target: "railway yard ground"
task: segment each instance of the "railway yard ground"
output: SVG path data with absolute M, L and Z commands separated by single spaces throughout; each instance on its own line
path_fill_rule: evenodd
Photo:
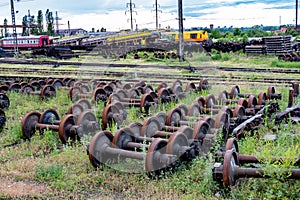
M 41 131 L 33 131 L 29 139 L 24 139 L 24 128 L 24 118 L 30 111 L 41 112 L 50 108 L 55 109 L 62 120 L 74 102 L 70 100 L 70 86 L 56 87 L 56 96 L 41 100 L 40 93 L 22 94 L 18 91 L 6 91 L 10 103 L 9 107 L 4 109 L 6 121 L 0 133 L 0 199 L 296 199 L 300 199 L 299 163 L 300 147 L 300 133 L 299 124 L 284 119 L 281 123 L 275 123 L 276 114 L 290 106 L 290 91 L 293 84 L 300 82 L 300 63 L 280 61 L 277 57 L 264 55 L 250 56 L 238 52 L 220 54 L 218 58 L 200 53 L 195 53 L 182 63 L 175 59 L 156 59 L 151 57 L 136 59 L 131 54 L 125 59 L 105 59 L 101 57 L 87 55 L 65 60 L 56 60 L 42 57 L 36 58 L 14 58 L 0 59 L 0 79 L 2 83 L 11 84 L 12 80 L 16 82 L 28 82 L 36 80 L 74 79 L 83 83 L 93 80 L 104 82 L 119 81 L 120 85 L 127 83 L 132 86 L 142 82 L 156 89 L 162 81 L 170 88 L 179 83 L 182 88 L 179 92 L 185 95 L 176 102 L 172 101 L 151 107 L 149 112 L 145 114 L 141 107 L 126 108 L 127 117 L 120 126 L 114 125 L 106 129 L 114 135 L 121 129 L 135 122 L 144 123 L 149 117 L 161 112 L 167 113 L 179 104 L 191 105 L 195 99 L 213 94 L 217 99 L 221 91 L 226 90 L 229 94 L 235 84 L 239 86 L 240 93 L 257 95 L 262 91 L 268 94 L 270 86 L 275 88 L 274 95 L 280 94 L 281 98 L 270 99 L 267 104 L 271 103 L 279 105 L 279 110 L 263 117 L 263 123 L 245 132 L 238 140 L 239 154 L 256 156 L 261 162 L 238 164 L 238 156 L 231 162 L 229 187 L 225 180 L 225 175 L 220 178 L 216 168 L 222 161 L 216 159 L 216 154 L 224 144 L 218 135 L 213 146 L 206 152 L 200 154 L 187 162 L 183 161 L 153 177 L 146 173 L 145 158 L 140 160 L 122 158 L 120 162 L 106 165 L 95 162 L 100 165 L 96 170 L 91 162 L 90 145 L 94 135 L 86 135 L 75 141 L 62 141 L 57 127 L 48 126 Z M 103 132 L 103 113 L 107 105 L 101 101 L 96 104 L 88 97 L 97 120 L 101 126 L 99 132 Z M 184 92 L 187 84 L 192 82 L 197 87 L 204 78 L 208 83 L 209 87 L 192 92 Z M 248 171 L 238 173 L 241 168 L 252 169 L 262 169 L 263 173 L 258 172 L 251 175 Z M 137 157 L 147 152 L 148 145 L 144 145 L 141 151 L 132 150 Z M 293 95 L 293 106 L 300 105 L 300 96 Z M 271 140 L 265 139 L 265 135 L 277 138 Z M 282 159 L 273 162 L 275 156 Z M 206 114 L 214 119 L 215 114 Z M 294 118 L 299 117 L 298 109 Z M 228 137 L 234 136 L 230 132 Z

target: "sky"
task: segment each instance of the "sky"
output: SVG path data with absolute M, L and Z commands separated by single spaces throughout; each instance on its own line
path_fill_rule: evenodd
M 48 8 L 55 18 L 57 12 L 59 19 L 59 29 L 67 29 L 68 21 L 70 24 L 70 28 L 82 28 L 88 31 L 92 31 L 92 28 L 99 29 L 103 27 L 108 31 L 117 31 L 131 28 L 130 19 L 130 14 L 128 4 L 132 1 L 133 8 L 134 28 L 138 27 L 140 29 L 145 28 L 152 29 L 156 28 L 156 21 L 154 8 L 155 0 L 85 0 L 81 1 L 77 0 L 15 0 L 14 3 L 15 10 L 19 12 L 16 15 L 16 23 L 21 24 L 23 17 L 28 14 L 28 10 L 30 10 L 30 14 L 36 17 L 40 9 L 45 14 Z M 247 0 L 243 1 L 237 0 L 183 0 L 183 14 L 185 19 L 183 23 L 185 28 L 200 27 L 209 27 L 211 23 L 216 27 L 231 27 L 250 27 L 256 25 L 273 26 L 277 26 L 285 24 L 295 24 L 296 12 L 296 1 L 284 0 L 269 0 L 261 1 Z M 160 12 L 158 12 L 160 27 L 164 28 L 168 26 L 178 30 L 178 0 L 157 0 Z M 11 6 L 9 0 L 0 0 L 0 23 L 1 25 L 6 17 L 8 24 L 11 24 Z M 16 31 L 21 33 L 21 30 Z

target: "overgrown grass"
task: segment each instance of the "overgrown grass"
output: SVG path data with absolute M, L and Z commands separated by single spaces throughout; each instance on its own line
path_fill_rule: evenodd
M 226 189 L 213 181 L 212 174 L 212 169 L 214 162 L 214 150 L 206 155 L 197 158 L 187 165 L 182 165 L 173 172 L 168 172 L 159 180 L 151 179 L 144 173 L 126 173 L 103 166 L 96 171 L 91 165 L 86 152 L 86 146 L 92 137 L 83 138 L 79 143 L 62 145 L 56 131 L 46 130 L 42 133 L 36 132 L 30 141 L 22 140 L 21 120 L 24 115 L 31 111 L 40 111 L 55 107 L 62 118 L 72 103 L 67 97 L 67 90 L 59 89 L 56 97 L 45 101 L 40 101 L 38 96 L 27 95 L 23 96 L 17 93 L 8 93 L 11 103 L 10 109 L 5 110 L 8 119 L 5 128 L 0 134 L 0 178 L 26 184 L 33 183 L 46 189 L 29 196 L 24 196 L 21 190 L 17 196 L 11 196 L 7 193 L 0 192 L 0 198 L 7 198 L 72 199 L 102 199 L 106 198 L 125 199 L 256 199 L 299 199 L 300 180 L 287 180 L 284 173 L 275 174 L 279 170 L 292 168 L 292 162 L 300 153 L 300 139 L 299 125 L 276 125 L 269 121 L 253 135 L 247 134 L 245 138 L 239 141 L 240 153 L 257 155 L 264 163 L 259 166 L 266 170 L 272 178 L 259 179 L 249 178 L 239 180 L 236 186 L 230 189 Z M 179 103 L 191 104 L 199 95 L 205 97 L 209 92 L 218 95 L 219 91 L 224 90 L 230 91 L 231 87 L 224 85 L 213 85 L 212 89 L 198 94 L 191 93 L 177 103 L 173 103 L 162 105 L 151 111 L 151 115 L 161 111 L 168 111 Z M 128 120 L 126 124 L 133 122 L 142 122 L 147 116 L 140 117 L 139 108 L 130 108 L 128 112 Z M 242 92 L 258 94 L 259 91 L 266 91 L 266 85 L 240 85 Z M 287 87 L 276 87 L 277 92 L 283 93 L 283 99 L 279 102 L 282 110 L 287 107 Z M 271 156 L 280 156 L 288 158 L 283 164 L 270 162 Z M 262 136 L 266 134 L 276 134 L 279 138 L 275 141 L 263 141 Z M 97 118 L 100 119 L 103 104 L 95 106 Z M 17 141 L 21 143 L 18 145 L 4 148 L 3 146 Z M 227 77 L 237 76 L 234 72 Z M 233 58 L 229 58 L 226 62 L 230 62 Z M 63 146 L 62 150 L 56 148 Z M 230 86 L 235 83 L 229 82 Z M 113 132 L 118 128 L 114 127 Z M 295 101 L 299 103 L 299 98 Z

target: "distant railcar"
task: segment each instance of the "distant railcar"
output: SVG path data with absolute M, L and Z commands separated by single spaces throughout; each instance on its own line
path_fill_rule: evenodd
M 18 36 L 17 39 L 18 48 L 21 49 L 26 49 L 41 48 L 51 44 L 50 43 L 49 36 L 47 35 L 41 35 L 39 36 Z M 7 38 L 2 38 L 0 43 L 2 48 L 5 49 L 9 49 L 14 48 L 14 37 L 5 37 Z
M 197 31 L 185 31 L 183 34 L 183 38 L 185 42 L 201 42 L 209 40 L 208 32 L 204 30 L 199 30 Z M 175 41 L 179 41 L 179 34 L 180 33 L 176 32 L 175 37 Z

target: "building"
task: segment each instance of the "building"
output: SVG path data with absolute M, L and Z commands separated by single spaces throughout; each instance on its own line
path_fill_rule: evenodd
M 89 32 L 81 28 L 76 28 L 78 29 L 60 29 L 58 32 L 58 34 L 65 36 L 80 35 L 84 35 L 88 33 Z

